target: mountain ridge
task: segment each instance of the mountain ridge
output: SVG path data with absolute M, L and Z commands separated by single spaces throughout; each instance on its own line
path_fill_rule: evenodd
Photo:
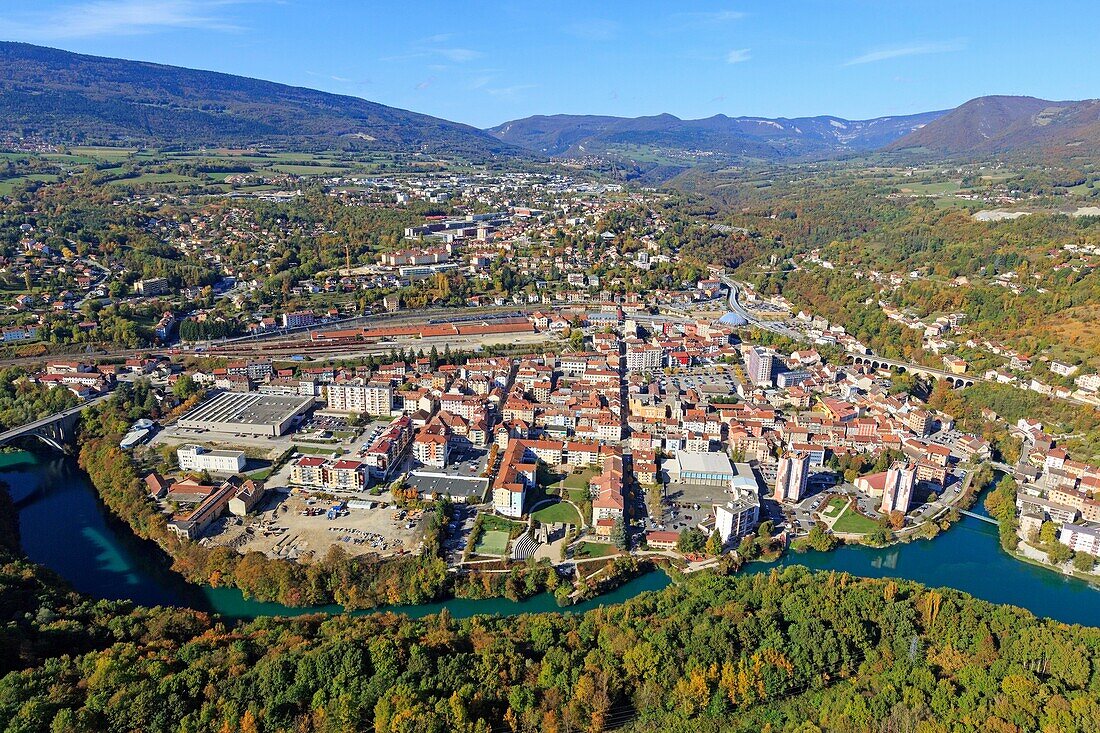
M 0 136 L 38 136 L 56 142 L 183 146 L 264 144 L 291 147 L 332 146 L 366 149 L 464 153 L 487 158 L 499 155 L 523 157 L 528 154 L 474 127 L 357 98 L 219 72 L 81 54 L 23 43 L 0 42 Z
M 38 138 L 54 143 L 161 147 L 266 146 L 290 149 L 347 149 L 451 154 L 481 160 L 595 156 L 632 163 L 661 179 L 692 166 L 756 161 L 773 163 L 825 160 L 870 153 L 979 157 L 1012 154 L 1100 157 L 1100 99 L 1055 102 L 1026 96 L 992 95 L 975 98 L 953 109 L 855 120 L 829 115 L 789 118 L 717 115 L 687 120 L 668 113 L 633 118 L 607 115 L 533 115 L 483 129 L 358 98 L 219 72 L 80 54 L 29 44 L 0 41 L 0 138 Z
M 850 120 L 830 115 L 793 118 L 769 118 L 757 116 L 730 117 L 720 113 L 706 118 L 684 120 L 668 113 L 634 118 L 596 115 L 537 115 L 506 122 L 488 129 L 496 138 L 544 155 L 569 156 L 604 153 L 618 146 L 647 145 L 683 150 L 698 149 L 730 156 L 777 158 L 828 157 L 845 153 L 875 150 L 930 123 L 951 110 L 941 110 L 910 115 L 887 116 L 863 120 Z
M 953 155 L 1033 152 L 1078 155 L 1100 155 L 1100 99 L 1053 101 L 1028 96 L 988 95 L 970 100 L 927 125 L 891 143 L 886 149 L 892 151 L 923 149 L 936 154 Z

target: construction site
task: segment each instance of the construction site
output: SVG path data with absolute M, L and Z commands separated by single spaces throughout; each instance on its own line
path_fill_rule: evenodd
M 201 542 L 209 546 L 228 546 L 242 553 L 261 552 L 269 557 L 308 562 L 323 558 L 332 546 L 338 546 L 350 555 L 373 555 L 390 557 L 418 551 L 423 535 L 424 511 L 405 509 L 381 501 L 364 499 L 340 500 L 298 489 L 289 492 L 275 491 L 259 513 L 245 518 L 223 517 L 212 525 Z

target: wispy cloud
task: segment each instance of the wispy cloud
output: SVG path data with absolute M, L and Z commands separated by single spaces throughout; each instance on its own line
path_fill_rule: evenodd
M 424 80 L 415 85 L 415 90 L 420 91 L 424 90 L 430 87 L 435 81 L 434 76 Z
M 484 54 L 475 50 L 464 48 L 438 48 L 433 50 L 434 53 L 453 62 L 461 63 L 482 57 Z
M 731 64 L 741 63 L 751 59 L 751 49 L 746 48 L 744 49 L 737 49 L 729 51 L 726 57 L 727 64 Z
M 490 85 L 494 78 L 494 76 L 486 74 L 474 77 L 469 83 L 469 88 L 473 90 L 485 88 Z
M 463 84 L 464 88 L 471 91 L 478 91 L 496 97 L 511 98 L 526 90 L 536 88 L 537 84 L 523 83 L 506 85 L 501 82 L 502 69 L 486 68 L 472 70 Z
M 711 26 L 732 22 L 746 17 L 746 13 L 734 10 L 720 10 L 708 12 L 683 12 L 673 13 L 669 18 L 670 22 L 680 29 Z
M 310 76 L 329 80 L 341 83 L 370 83 L 368 82 L 356 82 L 353 79 L 336 75 L 306 70 L 305 73 Z
M 245 0 L 90 0 L 56 7 L 46 10 L 11 11 L 10 7 L 5 8 L 5 17 L 0 19 L 0 37 L 11 40 L 33 41 L 48 41 L 81 38 L 135 35 L 173 29 L 187 28 L 220 31 L 238 31 L 243 29 L 226 16 L 225 10 L 228 6 L 240 4 Z
M 519 84 L 505 87 L 486 87 L 484 91 L 493 96 L 509 98 L 514 97 L 523 91 L 536 88 L 539 85 L 533 84 Z
M 965 49 L 965 42 L 960 40 L 953 41 L 926 43 L 916 43 L 875 49 L 847 61 L 842 66 L 852 66 L 873 63 L 911 56 L 926 55 L 959 51 Z
M 417 59 L 443 59 L 455 63 L 463 63 L 485 56 L 482 52 L 469 48 L 441 45 L 454 38 L 452 33 L 440 33 L 413 42 L 407 52 L 388 56 L 381 57 L 379 60 L 383 62 L 390 62 L 407 61 Z
M 566 33 L 582 40 L 603 41 L 614 39 L 618 35 L 619 25 L 615 21 L 600 19 L 589 19 L 572 23 L 564 28 Z

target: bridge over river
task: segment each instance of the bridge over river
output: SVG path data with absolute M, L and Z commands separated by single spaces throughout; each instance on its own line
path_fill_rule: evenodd
M 990 524 L 996 525 L 1000 524 L 995 519 L 986 515 L 979 514 L 968 510 L 961 509 L 957 511 L 961 514 Z
M 56 413 L 8 430 L 0 432 L 0 446 L 5 445 L 19 438 L 33 437 L 61 452 L 68 452 L 68 446 L 75 435 L 75 429 L 81 414 L 84 410 L 108 398 L 110 393 L 99 396 L 69 409 Z

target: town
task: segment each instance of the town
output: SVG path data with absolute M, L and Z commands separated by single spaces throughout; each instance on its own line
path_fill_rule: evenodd
M 323 556 L 333 543 L 384 556 L 418 551 L 417 530 L 429 502 L 443 498 L 463 508 L 447 535 L 448 556 L 458 568 L 488 560 L 541 558 L 573 568 L 587 559 L 628 552 L 665 554 L 702 562 L 725 551 L 744 552 L 760 526 L 784 544 L 824 531 L 844 540 L 881 543 L 932 533 L 968 493 L 969 472 L 991 455 L 987 441 L 955 430 L 950 416 L 936 413 L 914 397 L 891 395 L 889 374 L 866 366 L 829 364 L 812 348 L 786 354 L 741 342 L 736 327 L 723 322 L 600 313 L 571 313 L 568 328 L 583 335 L 580 348 L 559 350 L 564 340 L 540 311 L 511 328 L 545 335 L 547 351 L 509 356 L 433 355 L 350 365 L 238 360 L 210 369 L 184 367 L 171 359 L 128 359 L 122 369 L 95 368 L 79 362 L 50 362 L 40 380 L 67 385 L 84 397 L 118 380 L 149 379 L 168 394 L 184 379 L 203 399 L 165 425 L 138 424 L 121 442 L 142 466 L 168 462 L 145 476 L 150 495 L 172 518 L 169 527 L 182 538 L 302 561 Z
M 758 9 L 759 3 L 402 4 L 156 0 L 40 0 L 5 4 L 0 23 L 0 733 L 107 731 L 155 733 L 1096 733 L 1100 714 L 1100 341 L 1100 102 L 1095 86 L 1100 3 L 804 3 Z
M 210 204 L 187 217 L 148 219 L 148 230 L 201 263 L 196 284 L 179 289 L 178 275 L 135 278 L 121 265 L 105 266 L 96 253 L 53 249 L 31 224 L 21 228 L 26 255 L 8 263 L 13 273 L 57 282 L 58 291 L 15 299 L 4 339 L 26 360 L 47 333 L 95 342 L 97 297 L 117 293 L 130 311 L 148 313 L 152 333 L 133 332 L 132 348 L 101 359 L 50 360 L 31 379 L 89 401 L 122 383 L 149 382 L 171 419 L 160 424 L 140 419 L 120 443 L 144 469 L 149 494 L 180 539 L 307 563 L 339 546 L 351 554 L 382 558 L 419 553 L 432 503 L 444 499 L 457 508 L 443 535 L 446 557 L 454 569 L 475 571 L 513 562 L 546 561 L 584 582 L 584 567 L 606 570 L 605 558 L 630 554 L 707 567 L 728 552 L 741 562 L 787 549 L 827 549 L 841 541 L 880 545 L 933 537 L 968 511 L 984 485 L 972 485 L 982 466 L 994 467 L 1020 484 L 1013 524 L 1022 555 L 1041 561 L 1089 573 L 1100 546 L 1100 514 L 1092 497 L 1097 469 L 1075 461 L 1030 419 L 1005 428 L 1021 454 L 1011 467 L 986 437 L 956 427 L 955 416 L 927 404 L 928 391 L 906 387 L 914 377 L 955 390 L 980 382 L 1007 384 L 1077 403 L 1095 402 L 1097 376 L 1054 360 L 1048 368 L 1078 385 L 1046 389 L 997 368 L 976 375 L 971 364 L 951 353 L 967 317 L 958 312 L 922 319 L 886 301 L 899 282 L 874 271 L 852 273 L 880 284 L 882 314 L 919 335 L 941 365 L 884 359 L 844 328 L 748 281 L 734 281 L 722 266 L 684 268 L 660 195 L 556 174 L 479 174 L 326 179 L 328 195 L 340 207 L 400 211 L 418 202 L 451 207 L 452 216 L 424 214 L 388 239 L 375 263 L 360 264 L 348 247 L 331 267 L 271 289 L 267 284 L 282 241 L 334 234 L 278 219 L 260 224 L 248 208 Z M 971 336 L 965 347 L 990 349 L 1018 373 L 1032 367 L 1019 353 Z M 837 268 L 816 251 L 790 262 L 793 270 Z M 751 231 L 715 226 L 702 231 L 751 240 Z

